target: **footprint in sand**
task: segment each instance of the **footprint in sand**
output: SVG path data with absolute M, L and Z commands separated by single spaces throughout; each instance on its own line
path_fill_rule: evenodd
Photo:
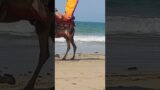
M 80 73 L 80 75 L 84 75 L 84 73 Z
M 65 81 L 70 81 L 67 79 L 65 79 Z
M 77 85 L 77 83 L 72 83 L 72 85 Z

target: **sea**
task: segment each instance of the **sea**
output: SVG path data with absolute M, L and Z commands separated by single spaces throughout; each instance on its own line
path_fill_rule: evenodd
M 88 22 L 76 21 L 76 23 L 74 39 L 77 46 L 77 53 L 92 53 L 96 52 L 103 53 L 105 52 L 105 23 L 101 22 Z M 0 23 L 0 34 L 6 34 L 12 36 L 16 36 L 25 38 L 26 37 L 36 37 L 35 28 L 35 27 L 31 25 L 28 21 L 18 21 L 20 22 L 8 23 Z M 55 53 L 64 54 L 66 50 L 66 42 L 64 38 L 56 38 L 55 41 Z M 71 52 L 70 52 L 71 54 L 73 49 L 71 47 Z
M 93 22 L 76 22 L 76 26 L 74 39 L 77 46 L 77 53 L 94 53 L 96 52 L 103 53 L 104 55 L 105 51 L 105 23 Z M 65 47 L 66 49 L 66 44 L 64 39 L 62 38 L 58 38 L 54 41 L 56 41 L 56 49 L 55 47 L 56 53 L 61 53 L 65 51 L 66 50 L 61 50 Z M 71 52 L 72 54 L 72 51 Z

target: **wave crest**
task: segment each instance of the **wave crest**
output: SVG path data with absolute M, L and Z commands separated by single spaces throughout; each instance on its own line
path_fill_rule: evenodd
M 107 33 L 110 34 L 120 34 L 127 33 L 142 34 L 160 34 L 160 18 L 144 17 L 137 17 L 135 16 L 131 17 L 115 16 L 111 16 L 107 17 Z
M 105 42 L 105 36 L 75 36 L 74 39 L 75 41 L 88 42 Z M 63 38 L 56 38 L 55 41 L 58 42 L 65 42 L 65 39 Z

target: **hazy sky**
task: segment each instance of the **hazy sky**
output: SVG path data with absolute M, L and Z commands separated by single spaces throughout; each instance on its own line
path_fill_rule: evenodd
M 84 21 L 99 22 L 104 22 L 105 20 L 105 0 L 79 0 L 79 2 L 75 11 L 75 12 L 74 16 L 76 17 L 76 21 Z M 59 11 L 64 13 L 65 9 L 65 5 L 67 0 L 55 0 L 56 2 L 56 7 Z

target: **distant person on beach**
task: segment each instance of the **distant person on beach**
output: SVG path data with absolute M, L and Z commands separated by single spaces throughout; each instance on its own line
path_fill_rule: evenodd
M 57 11 L 59 10 L 56 10 L 55 13 L 55 17 L 57 21 L 68 21 L 72 19 L 73 17 L 74 12 L 76 7 L 78 3 L 78 0 L 67 0 L 66 6 L 65 9 L 65 14 L 64 15 Z

